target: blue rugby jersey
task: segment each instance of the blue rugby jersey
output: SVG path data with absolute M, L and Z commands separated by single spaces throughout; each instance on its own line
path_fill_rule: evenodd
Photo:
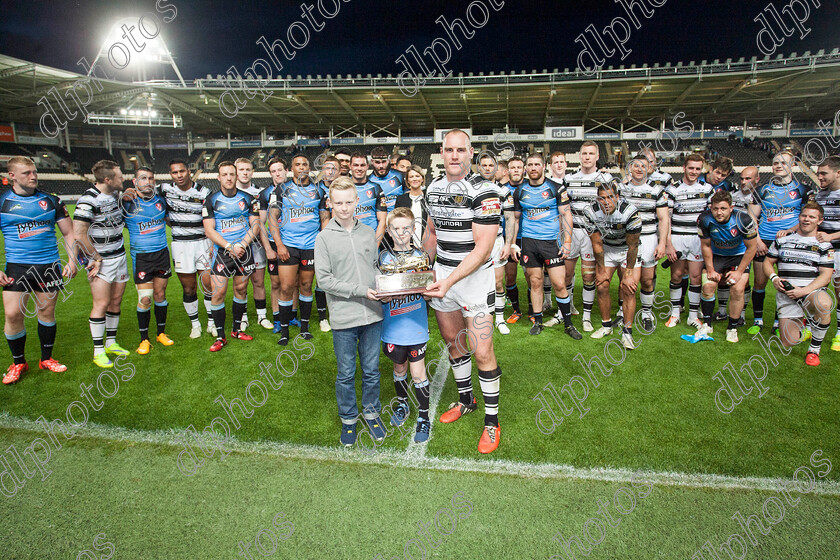
M 359 199 L 354 216 L 361 222 L 369 226 L 376 231 L 378 225 L 377 212 L 381 211 L 384 212 L 388 210 L 385 202 L 385 198 L 379 186 L 368 180 L 365 184 L 355 184 Z
M 258 216 L 258 207 L 256 201 L 248 194 L 238 189 L 233 196 L 225 196 L 221 190 L 206 197 L 202 217 L 215 219 L 215 229 L 228 243 L 236 243 L 242 241 L 249 228 L 249 216 Z
M 528 181 L 516 188 L 513 194 L 514 204 L 514 210 L 522 213 L 522 222 L 521 229 L 523 238 L 546 240 L 555 240 L 560 238 L 559 206 L 569 206 L 570 200 L 565 187 L 549 179 L 545 179 L 540 185 L 531 185 Z M 566 232 L 569 237 L 571 232 Z
M 802 204 L 806 202 L 811 189 L 795 179 L 784 185 L 771 182 L 756 189 L 756 203 L 760 204 L 761 210 L 758 232 L 761 239 L 773 240 L 779 231 L 793 227 L 798 223 L 798 218 Z
M 290 180 L 278 187 L 269 187 L 262 192 L 260 198 L 260 208 L 265 211 L 273 207 L 280 209 L 279 221 L 282 243 L 287 246 L 302 249 L 314 249 L 315 239 L 320 229 L 320 216 L 319 211 L 323 203 L 323 192 L 319 185 L 299 185 Z M 269 239 L 274 240 L 271 235 L 269 230 Z
M 11 188 L 0 194 L 0 229 L 4 238 L 6 262 L 25 264 L 48 264 L 59 261 L 59 256 L 55 226 L 58 221 L 69 217 L 68 211 L 58 197 L 35 190 L 31 196 L 18 195 Z
M 744 239 L 754 239 L 757 235 L 755 222 L 748 212 L 734 208 L 727 222 L 723 223 L 717 221 L 710 210 L 703 211 L 698 219 L 698 234 L 701 239 L 710 239 L 713 255 L 730 256 L 744 255 L 746 249 Z
M 374 171 L 368 178 L 369 181 L 379 186 L 385 199 L 386 212 L 391 212 L 395 206 L 396 198 L 400 195 L 404 193 L 403 180 L 402 174 L 390 168 L 384 177 L 379 177 Z
M 386 343 L 404 346 L 426 343 L 429 339 L 427 303 L 421 294 L 409 294 L 394 297 L 387 303 L 383 303 L 383 320 L 381 340 Z M 388 264 L 395 260 L 395 255 L 387 251 L 380 251 L 379 264 Z M 423 252 L 418 249 L 414 249 L 401 253 L 411 256 L 421 256 Z M 396 252 L 397 256 L 402 252 Z
M 151 253 L 167 248 L 166 224 L 167 208 L 165 200 L 160 195 L 156 194 L 148 200 L 139 197 L 123 204 L 123 213 L 125 221 L 125 226 L 129 233 L 130 252 L 133 259 L 138 253 Z

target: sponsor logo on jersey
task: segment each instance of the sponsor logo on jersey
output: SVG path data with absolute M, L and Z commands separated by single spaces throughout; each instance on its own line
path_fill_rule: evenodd
M 499 214 L 501 209 L 501 201 L 497 198 L 490 198 L 482 201 L 481 208 L 481 215 L 490 215 Z

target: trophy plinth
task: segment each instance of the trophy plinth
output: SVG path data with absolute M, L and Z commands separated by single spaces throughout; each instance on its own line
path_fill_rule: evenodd
M 392 258 L 387 258 L 384 263 L 381 258 L 378 268 L 381 274 L 375 277 L 377 295 L 385 297 L 390 296 L 421 293 L 425 291 L 427 287 L 435 281 L 435 273 L 431 269 L 428 254 L 415 254 L 408 256 L 400 254 L 396 255 L 385 253 Z

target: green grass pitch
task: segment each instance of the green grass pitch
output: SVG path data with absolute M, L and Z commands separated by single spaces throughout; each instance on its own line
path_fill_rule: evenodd
M 490 458 L 475 450 L 483 421 L 479 413 L 447 426 L 434 422 L 433 437 L 419 459 L 409 440 L 392 434 L 375 453 L 338 450 L 339 425 L 334 394 L 335 362 L 329 333 L 321 333 L 314 318 L 312 347 L 291 347 L 281 360 L 290 374 L 247 419 L 239 413 L 233 452 L 222 462 L 217 452 L 189 477 L 178 470 L 183 430 L 192 425 L 200 431 L 225 412 L 215 399 L 245 399 L 247 384 L 260 377 L 260 363 L 277 363 L 276 335 L 252 323 L 253 342 L 232 341 L 220 354 L 209 354 L 210 335 L 191 341 L 178 280 L 171 278 L 168 291 L 170 348 L 155 344 L 149 356 L 131 355 L 127 361 L 135 372 L 97 412 L 88 406 L 90 427 L 52 451 L 46 481 L 37 473 L 12 497 L 0 497 L 2 558 L 75 558 L 84 550 L 93 551 L 94 536 L 103 532 L 118 558 L 240 558 L 239 542 L 250 542 L 253 558 L 259 558 L 254 539 L 281 510 L 295 529 L 271 554 L 279 558 L 408 558 L 419 528 L 449 508 L 458 493 L 471 504 L 469 516 L 462 509 L 451 534 L 424 546 L 428 557 L 502 558 L 566 558 L 554 536 L 582 535 L 588 519 L 596 516 L 599 500 L 611 500 L 622 487 L 635 490 L 629 481 L 540 471 L 540 465 L 567 465 L 579 472 L 675 473 L 672 483 L 654 484 L 644 499 L 637 497 L 635 509 L 606 531 L 602 543 L 591 546 L 590 558 L 690 558 L 707 540 L 717 546 L 735 533 L 745 534 L 732 515 L 761 515 L 762 502 L 778 494 L 755 481 L 790 481 L 799 467 L 808 466 L 817 449 L 835 466 L 820 479 L 820 490 L 804 495 L 767 534 L 748 544 L 750 558 L 840 558 L 840 404 L 840 353 L 828 350 L 835 326 L 829 330 L 819 369 L 804 366 L 804 344 L 784 356 L 775 350 L 776 365 L 743 328 L 738 345 L 724 342 L 722 323 L 716 323 L 715 341 L 692 345 L 678 338 L 694 329 L 659 327 L 647 337 L 635 330 L 640 346 L 621 360 L 619 346 L 588 338 L 574 342 L 557 327 L 532 338 L 527 318 L 512 326 L 510 336 L 495 335 L 496 354 L 503 372 L 500 404 L 501 446 Z M 80 384 L 95 385 L 101 371 L 93 364 L 89 330 L 90 292 L 83 276 L 69 283 L 70 298 L 58 304 L 55 357 L 70 367 L 64 375 L 37 371 L 38 343 L 34 319 L 27 320 L 27 358 L 35 366 L 18 384 L 0 389 L 0 450 L 25 449 L 40 434 L 31 420 L 65 419 L 69 404 L 81 400 Z M 718 410 L 714 399 L 721 383 L 713 377 L 730 363 L 750 388 L 744 363 L 760 374 L 755 354 L 769 362 L 762 397 L 754 386 L 728 415 Z M 551 405 L 558 424 L 537 426 L 536 415 L 548 400 L 536 398 L 550 382 L 558 393 L 575 376 L 587 380 L 588 398 L 567 416 Z M 128 283 L 117 341 L 133 351 L 137 346 L 136 290 Z M 395 396 L 389 360 L 381 358 L 383 406 Z M 436 414 L 457 398 L 454 381 L 447 372 Z M 441 342 L 432 316 L 428 361 L 439 359 Z M 723 475 L 731 483 L 698 487 L 689 480 L 704 475 Z M 610 371 L 608 377 L 594 370 L 590 378 L 581 364 L 597 356 Z M 657 307 L 667 296 L 667 271 L 659 270 Z M 293 456 L 272 451 L 279 441 L 289 446 Z M 15 473 L 21 472 L 8 452 L 0 452 Z M 768 289 L 766 308 L 769 314 L 774 294 Z M 526 289 L 520 272 L 521 302 Z M 731 371 L 723 374 L 734 388 Z

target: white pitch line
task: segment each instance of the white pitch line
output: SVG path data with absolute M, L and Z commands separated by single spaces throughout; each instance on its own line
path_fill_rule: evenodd
M 434 420 L 436 417 L 436 409 L 448 375 L 450 363 L 448 357 L 448 350 L 442 349 L 434 377 L 431 381 L 429 387 L 429 405 L 428 416 L 431 422 L 430 439 L 434 432 Z M 413 443 L 413 439 L 411 439 L 405 453 L 406 459 L 413 463 L 425 458 L 428 445 L 428 441 L 418 444 Z
M 789 484 L 792 478 L 739 477 L 710 474 L 667 472 L 606 468 L 579 468 L 568 465 L 522 462 L 507 460 L 425 457 L 417 459 L 407 457 L 405 452 L 386 450 L 368 452 L 358 449 L 291 444 L 279 442 L 243 442 L 232 438 L 225 443 L 227 448 L 237 453 L 307 460 L 325 460 L 364 465 L 379 465 L 408 468 L 514 476 L 518 477 L 561 480 L 580 480 L 629 484 L 633 480 L 650 482 L 655 485 L 685 488 L 709 488 L 719 490 L 745 490 L 776 491 L 780 484 Z M 183 430 L 145 431 L 89 423 L 77 431 L 76 438 L 101 439 L 134 443 L 144 443 L 179 448 L 184 446 Z M 44 434 L 40 426 L 32 420 L 12 416 L 4 412 L 0 416 L 0 428 L 4 428 Z M 816 481 L 812 494 L 840 498 L 840 481 Z M 174 460 L 171 468 L 178 469 Z

